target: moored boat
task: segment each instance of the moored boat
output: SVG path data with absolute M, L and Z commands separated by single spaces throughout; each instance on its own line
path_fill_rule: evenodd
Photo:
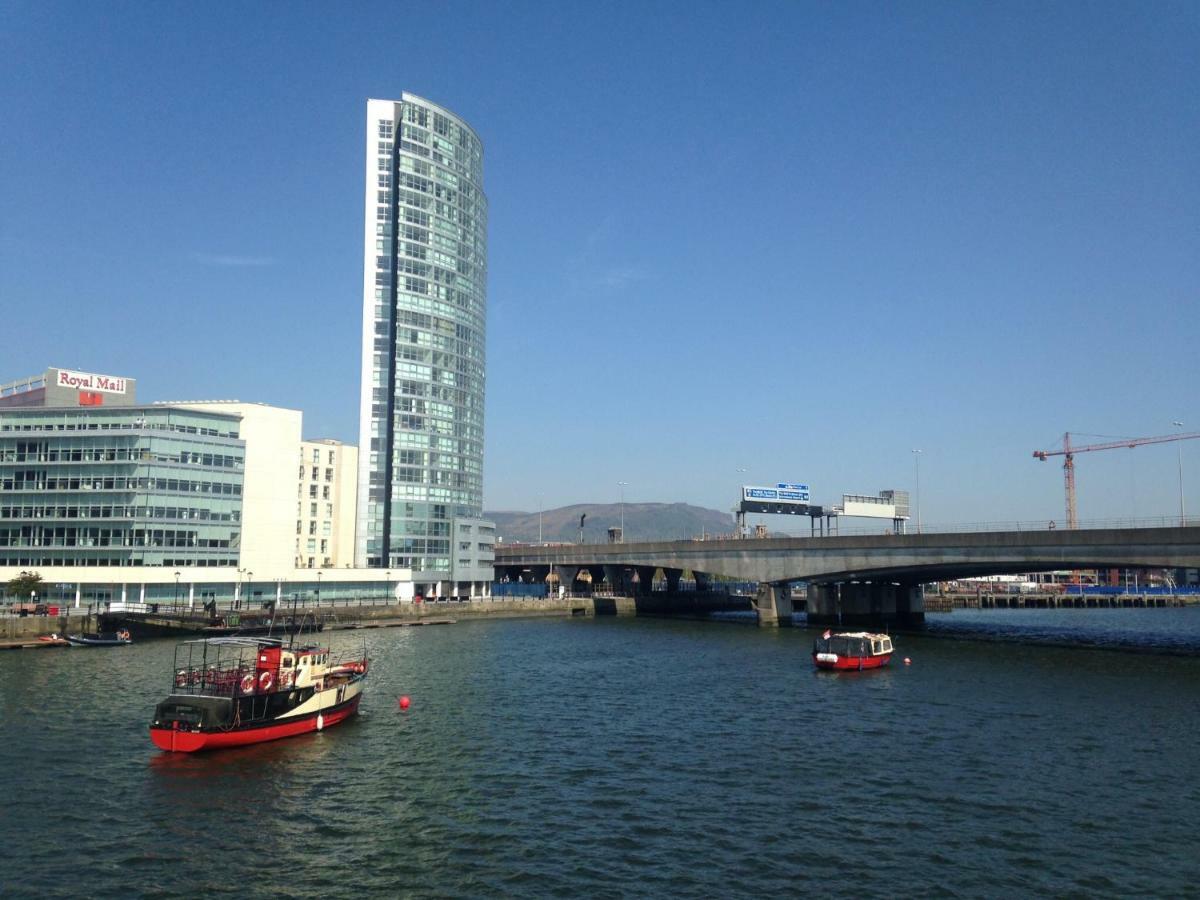
M 77 635 L 68 634 L 64 637 L 72 646 L 98 647 L 103 646 L 118 646 L 131 644 L 132 640 L 129 631 L 124 629 L 113 632 L 102 632 Z
M 817 668 L 832 670 L 861 670 L 878 668 L 887 665 L 894 651 L 891 639 L 889 635 L 864 632 L 852 632 L 834 633 L 827 630 L 814 643 L 812 658 Z
M 356 713 L 368 667 L 366 655 L 333 663 L 329 648 L 313 645 L 285 647 L 280 639 L 226 637 L 182 642 L 176 649 L 172 691 L 156 708 L 149 732 L 154 745 L 166 751 L 189 752 L 253 744 L 316 731 L 335 725 Z

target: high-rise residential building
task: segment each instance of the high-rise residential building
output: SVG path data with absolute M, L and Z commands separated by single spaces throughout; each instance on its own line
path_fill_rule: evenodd
M 398 100 L 368 100 L 367 112 L 362 356 L 356 561 L 359 566 L 413 568 L 415 581 L 434 593 L 461 594 L 492 578 L 486 549 L 460 566 L 456 522 L 481 516 L 484 412 L 487 201 L 483 190 L 481 141 L 469 125 L 450 111 L 407 92 Z
M 301 443 L 297 505 L 295 568 L 342 568 L 353 564 L 357 468 L 358 448 L 332 439 L 305 440 Z

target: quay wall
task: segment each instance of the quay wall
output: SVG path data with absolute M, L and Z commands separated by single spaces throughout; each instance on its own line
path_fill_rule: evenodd
M 318 618 L 334 625 L 388 621 L 416 622 L 432 619 L 508 618 L 609 615 L 636 615 L 635 599 L 627 597 L 543 597 L 539 598 L 506 598 L 502 600 L 477 599 L 460 601 L 431 602 L 418 604 L 407 603 L 383 606 L 340 606 L 309 608 L 303 612 L 314 612 Z
M 1158 608 L 1200 605 L 1200 597 L 1194 594 L 1100 594 L 1036 593 L 961 593 L 947 592 L 942 594 L 926 593 L 924 597 L 925 612 L 951 612 L 955 609 L 1060 609 L 1129 608 Z
M 94 617 L 89 625 L 87 615 L 52 616 L 30 615 L 25 617 L 15 616 L 0 616 L 0 643 L 28 640 L 53 634 L 79 633 L 94 628 L 95 622 Z

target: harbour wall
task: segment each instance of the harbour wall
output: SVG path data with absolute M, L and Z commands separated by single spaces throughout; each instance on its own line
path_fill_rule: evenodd
M 95 627 L 94 617 L 89 624 L 87 615 L 51 616 L 32 615 L 28 616 L 0 616 L 0 643 L 24 641 L 53 634 L 80 633 Z

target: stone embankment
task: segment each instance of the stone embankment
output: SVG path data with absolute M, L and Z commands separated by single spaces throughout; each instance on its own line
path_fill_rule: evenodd
M 461 621 L 470 619 L 616 615 L 637 615 L 635 600 L 625 597 L 551 597 L 547 598 L 507 598 L 500 600 L 485 600 L 430 602 L 417 604 L 407 603 L 382 606 L 336 606 L 305 609 L 305 614 L 311 612 L 329 628 L 371 627 L 387 623 L 414 624 L 450 619 Z
M 57 616 L 31 615 L 29 616 L 0 616 L 0 645 L 31 640 L 35 640 L 39 637 L 54 634 L 77 633 L 88 630 L 88 617 L 84 615 L 68 615 Z
M 615 615 L 637 615 L 635 600 L 624 597 L 507 598 L 506 599 L 390 604 L 340 604 L 304 607 L 295 617 L 305 622 L 317 622 L 331 630 L 445 623 L 470 619 Z M 78 633 L 97 630 L 96 618 L 85 615 L 55 616 L 32 615 L 23 617 L 0 617 L 0 647 L 49 646 L 37 639 L 54 634 Z M 163 610 L 152 613 L 108 613 L 102 616 L 102 628 L 108 630 L 127 626 L 138 637 L 202 634 L 214 621 L 196 610 L 174 612 Z M 267 625 L 262 615 L 235 614 L 222 609 L 222 618 L 234 627 Z M 291 611 L 280 609 L 276 615 L 276 625 L 291 616 Z
M 1192 594 L 1153 594 L 1137 593 L 1096 595 L 1088 594 L 1081 597 L 1077 594 L 1051 593 L 946 593 L 939 595 L 928 591 L 924 596 L 924 608 L 927 613 L 951 612 L 956 609 L 1073 609 L 1096 608 L 1158 608 L 1187 606 L 1200 604 L 1200 596 Z

